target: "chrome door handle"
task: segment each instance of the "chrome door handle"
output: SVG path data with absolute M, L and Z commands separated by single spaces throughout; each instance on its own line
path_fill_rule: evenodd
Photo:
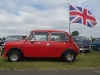
M 50 46 L 50 44 L 45 44 L 48 46 Z

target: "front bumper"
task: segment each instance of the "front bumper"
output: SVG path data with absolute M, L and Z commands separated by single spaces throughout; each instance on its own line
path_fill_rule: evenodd
M 1 55 L 2 56 L 5 58 L 6 58 L 6 53 L 4 49 L 3 48 Z
M 1 56 L 2 56 L 4 52 L 4 48 L 2 48 Z
M 1 57 L 3 55 L 4 51 L 4 46 L 1 46 L 0 48 L 2 52 L 1 53 Z
M 79 48 L 79 51 L 82 51 L 85 50 L 83 51 L 92 50 L 92 48 Z
M 79 48 L 80 51 L 85 50 L 89 50 L 89 48 Z

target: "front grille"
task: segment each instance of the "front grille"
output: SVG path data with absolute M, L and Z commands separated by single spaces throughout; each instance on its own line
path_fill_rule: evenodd
M 90 45 L 85 45 L 81 42 L 76 42 L 77 46 L 78 44 L 79 50 L 80 51 L 85 50 L 88 51 L 86 50 L 91 50 L 91 49 Z
M 77 44 L 79 48 L 84 48 L 84 46 L 82 42 L 76 42 L 76 44 Z

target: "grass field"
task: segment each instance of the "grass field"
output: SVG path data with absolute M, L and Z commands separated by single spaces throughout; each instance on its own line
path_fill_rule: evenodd
M 61 69 L 76 68 L 89 68 L 100 67 L 100 53 L 98 51 L 94 51 L 91 53 L 84 53 L 84 54 L 83 56 L 80 52 L 79 54 L 74 62 L 69 63 L 67 62 L 61 61 L 63 60 L 55 59 L 27 59 L 23 60 L 20 62 L 9 62 L 7 59 L 3 58 L 0 56 L 0 69 L 16 69 L 14 70 L 19 69 Z

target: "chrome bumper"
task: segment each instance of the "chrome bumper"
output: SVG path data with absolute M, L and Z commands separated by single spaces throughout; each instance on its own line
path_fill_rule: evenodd
M 92 48 L 79 48 L 79 51 L 88 50 L 92 50 Z
M 1 51 L 1 56 L 2 56 L 4 52 L 4 48 L 0 47 L 0 48 L 2 52 Z

